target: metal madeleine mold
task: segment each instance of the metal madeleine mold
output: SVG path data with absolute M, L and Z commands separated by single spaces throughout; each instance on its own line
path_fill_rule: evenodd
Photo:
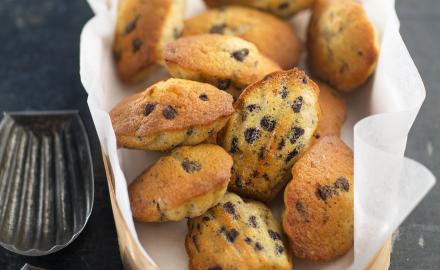
M 55 252 L 70 244 L 79 234 L 83 230 L 92 210 L 94 195 L 94 179 L 90 147 L 87 134 L 77 111 L 61 111 L 59 112 L 40 112 L 6 113 L 0 123 L 0 245 L 13 252 L 30 256 L 40 256 Z

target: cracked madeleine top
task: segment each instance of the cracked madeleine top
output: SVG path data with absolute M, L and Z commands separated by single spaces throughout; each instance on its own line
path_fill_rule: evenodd
M 314 5 L 312 17 L 309 24 L 307 45 L 308 47 L 308 61 L 311 69 L 318 78 L 342 91 L 352 91 L 364 83 L 375 69 L 379 53 L 379 47 L 376 32 L 363 7 L 358 1 L 352 0 L 317 0 Z
M 264 12 L 251 8 L 240 6 L 227 6 L 222 8 L 210 9 L 185 21 L 183 36 L 190 36 L 203 34 L 214 33 L 230 36 L 236 36 L 255 44 L 261 53 L 278 63 L 283 69 L 293 68 L 298 62 L 301 50 L 301 42 L 290 24 L 276 17 Z
M 347 146 L 336 136 L 327 136 L 322 138 L 294 164 L 292 171 L 292 179 L 285 189 L 284 195 L 285 211 L 283 215 L 283 227 L 289 238 L 292 249 L 296 256 L 315 261 L 329 261 L 345 254 L 352 248 L 353 244 L 353 157 L 351 149 Z
M 202 145 L 180 147 L 173 150 L 170 155 L 161 158 L 137 178 L 129 187 L 130 201 L 134 219 L 144 221 L 155 221 L 180 220 L 186 217 L 198 216 L 202 214 L 212 206 L 218 202 L 223 196 L 230 178 L 230 169 L 232 165 L 232 158 L 220 146 L 209 144 L 200 144 Z
M 116 64 L 119 77 L 123 82 L 135 82 L 144 79 L 150 71 L 154 69 L 161 60 L 162 49 L 163 45 L 179 37 L 183 28 L 183 19 L 185 7 L 185 0 L 125 0 L 120 2 L 117 18 L 113 48 L 113 53 Z
M 231 95 L 208 84 L 179 79 L 169 79 L 169 80 L 156 83 L 142 92 L 129 97 L 118 104 L 110 113 L 113 127 L 118 140 L 118 144 L 131 148 L 137 148 L 148 149 L 148 144 L 152 143 L 166 145 L 165 149 L 150 149 L 151 150 L 166 150 L 182 143 L 191 145 L 199 143 L 219 130 L 226 122 L 228 118 L 234 111 L 232 104 L 233 100 Z M 193 141 L 194 137 L 199 139 Z
M 238 37 L 215 34 L 205 34 L 194 36 L 184 37 L 170 43 L 165 46 L 163 55 L 166 66 L 169 72 L 175 77 L 206 82 L 213 84 L 222 90 L 229 90 L 233 86 L 237 90 L 230 93 L 237 97 L 242 89 L 248 85 L 262 78 L 267 74 L 281 69 L 277 64 L 259 52 L 255 45 Z

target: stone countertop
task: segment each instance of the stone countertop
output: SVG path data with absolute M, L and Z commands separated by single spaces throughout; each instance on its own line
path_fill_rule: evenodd
M 85 0 L 42 0 L 38 1 L 24 0 L 1 0 L 0 5 L 0 62 L 0 111 L 27 110 L 49 110 L 72 109 L 79 110 L 88 131 L 91 142 L 95 176 L 95 199 L 93 212 L 87 226 L 81 234 L 71 245 L 59 252 L 48 256 L 33 258 L 16 255 L 0 248 L 0 269 L 11 270 L 20 269 L 25 262 L 50 269 L 122 269 L 117 240 L 110 204 L 107 185 L 97 137 L 86 103 L 87 96 L 83 89 L 79 77 L 79 37 L 81 29 L 92 13 Z M 427 98 L 410 134 L 406 155 L 421 162 L 433 171 L 435 175 L 440 176 L 440 139 L 440 110 L 438 106 L 440 99 L 440 0 L 397 0 L 397 11 L 401 21 L 401 33 L 426 85 L 427 91 Z M 440 269 L 440 214 L 440 187 L 438 184 L 401 226 L 397 235 L 392 258 L 391 269 L 432 270 Z

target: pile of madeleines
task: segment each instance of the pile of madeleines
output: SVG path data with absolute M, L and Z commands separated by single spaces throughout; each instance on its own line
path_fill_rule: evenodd
M 157 68 L 164 67 L 173 78 L 158 82 L 117 104 L 110 114 L 118 145 L 126 148 L 169 152 L 138 176 L 129 186 L 130 203 L 134 219 L 143 222 L 161 222 L 187 219 L 188 229 L 185 243 L 190 269 L 292 269 L 292 256 L 319 262 L 330 261 L 347 253 L 353 247 L 353 152 L 338 138 L 348 112 L 342 92 L 357 90 L 374 71 L 379 53 L 376 32 L 361 4 L 353 0 L 204 0 L 210 9 L 184 21 L 185 0 L 123 0 L 119 6 L 113 52 L 119 78 L 127 84 L 145 80 Z M 298 12 L 310 8 L 312 13 L 308 29 L 306 46 L 302 45 L 291 25 L 286 20 Z M 280 191 L 284 191 L 284 209 L 280 223 L 265 204 L 274 199 Z M 311 77 L 296 67 L 300 56 L 305 49 Z

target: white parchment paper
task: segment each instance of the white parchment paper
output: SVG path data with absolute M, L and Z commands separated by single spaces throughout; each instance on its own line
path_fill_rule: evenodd
M 316 264 L 295 259 L 294 264 L 297 270 L 362 269 L 371 260 L 378 250 L 434 184 L 435 178 L 427 169 L 415 161 L 404 158 L 407 136 L 409 131 L 425 97 L 425 89 L 419 74 L 399 34 L 399 22 L 395 12 L 394 0 L 364 0 L 363 2 L 369 16 L 379 31 L 381 51 L 376 73 L 367 84 L 356 92 L 347 96 L 349 107 L 349 116 L 342 133 L 343 140 L 353 148 L 355 163 L 355 239 L 354 250 L 338 260 L 327 264 Z M 115 71 L 111 52 L 118 0 L 87 0 L 96 14 L 84 27 L 81 36 L 80 68 L 81 80 L 89 95 L 88 103 L 103 150 L 108 154 L 115 179 L 116 199 L 131 233 L 143 248 L 145 256 L 151 260 L 162 269 L 187 269 L 187 258 L 184 249 L 184 240 L 186 232 L 186 221 L 158 224 L 133 223 L 126 186 L 141 172 L 156 160 L 161 155 L 152 152 L 118 149 L 108 113 L 115 104 L 123 98 L 145 88 L 161 78 L 168 78 L 167 72 L 159 72 L 142 84 L 128 87 L 118 81 Z M 292 19 L 292 23 L 304 41 L 305 32 L 310 13 L 304 11 Z M 187 0 L 187 16 L 202 12 L 205 8 L 201 0 Z M 270 205 L 277 214 L 282 207 L 281 195 Z

